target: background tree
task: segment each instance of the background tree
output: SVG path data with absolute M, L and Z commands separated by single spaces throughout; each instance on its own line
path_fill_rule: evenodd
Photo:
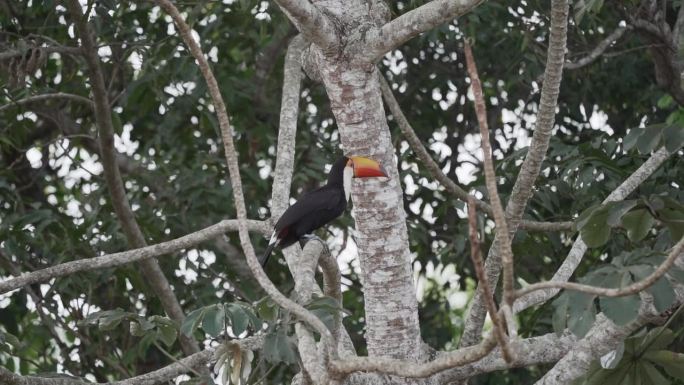
M 634 1 L 611 2 L 554 0 L 513 2 L 451 1 L 410 2 L 281 0 L 270 2 L 83 2 L 1 2 L 0 62 L 3 85 L 0 140 L 0 275 L 0 380 L 12 384 L 72 384 L 90 381 L 134 384 L 175 382 L 358 383 L 522 383 L 621 382 L 673 383 L 682 378 L 682 336 L 684 199 L 681 192 L 683 123 L 680 52 L 684 11 L 680 2 Z M 283 251 L 288 265 L 272 263 L 265 274 L 257 264 L 254 250 L 263 250 L 272 223 L 285 208 L 289 198 L 314 187 L 338 153 L 372 156 L 384 163 L 392 178 L 354 183 L 352 215 L 338 219 L 327 238 L 331 256 L 316 242 Z M 211 377 L 208 364 L 213 362 L 219 375 Z M 477 243 L 488 253 L 483 265 Z M 314 279 L 319 265 L 323 280 Z

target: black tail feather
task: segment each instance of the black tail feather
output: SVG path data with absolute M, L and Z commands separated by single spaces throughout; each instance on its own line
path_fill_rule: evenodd
M 264 254 L 261 259 L 260 264 L 261 262 L 262 267 L 265 267 L 266 263 L 267 263 L 270 256 L 273 250 L 278 243 L 279 242 L 276 242 L 269 244 Z

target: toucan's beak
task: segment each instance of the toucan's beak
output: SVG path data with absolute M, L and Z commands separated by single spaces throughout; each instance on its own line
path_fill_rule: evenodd
M 353 164 L 354 176 L 355 178 L 376 177 L 387 177 L 387 174 L 383 167 L 377 162 L 371 159 L 363 157 L 350 157 Z

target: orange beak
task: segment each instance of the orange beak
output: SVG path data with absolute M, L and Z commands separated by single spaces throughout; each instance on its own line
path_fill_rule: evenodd
M 371 159 L 363 157 L 358 157 L 352 156 L 350 158 L 353 166 L 354 174 L 354 178 L 379 177 L 387 177 L 387 174 L 383 167 L 377 162 Z

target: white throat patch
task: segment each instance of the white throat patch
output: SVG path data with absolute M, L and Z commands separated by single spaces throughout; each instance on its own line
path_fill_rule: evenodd
M 348 202 L 350 198 L 352 181 L 353 173 L 353 168 L 348 166 L 344 168 L 343 177 L 343 187 L 346 201 Z

